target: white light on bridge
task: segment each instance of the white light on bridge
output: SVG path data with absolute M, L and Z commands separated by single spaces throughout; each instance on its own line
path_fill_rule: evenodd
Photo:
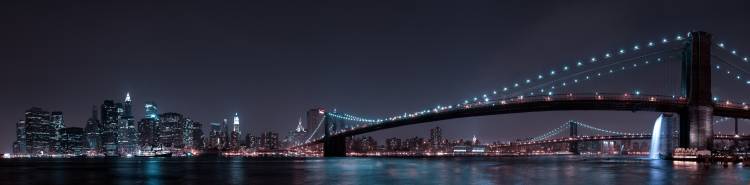
M 633 50 L 639 50 L 640 49 L 638 45 L 637 45 L 633 47 Z
M 724 43 L 720 43 L 717 45 L 721 48 L 724 48 L 725 46 L 725 44 Z
M 656 44 L 653 42 L 649 42 L 648 45 L 650 47 L 652 47 Z

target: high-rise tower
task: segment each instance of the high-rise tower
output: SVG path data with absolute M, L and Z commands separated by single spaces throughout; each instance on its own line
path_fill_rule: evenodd
M 233 122 L 233 132 L 241 133 L 240 129 L 240 125 L 238 113 L 235 113 L 234 119 Z

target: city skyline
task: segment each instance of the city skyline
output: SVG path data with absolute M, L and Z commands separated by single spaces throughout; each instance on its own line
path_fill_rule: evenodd
M 138 10 L 153 15 L 172 15 L 181 12 L 156 3 L 151 9 L 132 6 L 120 10 L 116 6 L 88 7 L 70 7 L 50 5 L 57 17 L 37 16 L 42 8 L 21 12 L 23 5 L 8 11 L 17 18 L 2 34 L 10 41 L 2 45 L 9 50 L 2 51 L 2 82 L 7 87 L 0 99 L 4 104 L 0 109 L 0 118 L 4 126 L 0 131 L 0 151 L 9 152 L 15 129 L 11 129 L 26 109 L 36 106 L 65 113 L 66 126 L 83 127 L 90 114 L 89 107 L 107 99 L 121 100 L 122 92 L 132 92 L 134 110 L 139 110 L 147 100 L 159 103 L 160 112 L 177 112 L 186 114 L 203 123 L 219 122 L 237 112 L 243 114 L 242 131 L 257 134 L 263 131 L 285 132 L 295 128 L 299 115 L 314 107 L 361 113 L 365 116 L 382 117 L 460 101 L 535 75 L 549 66 L 616 49 L 646 39 L 655 39 L 697 29 L 711 31 L 739 49 L 750 48 L 744 34 L 750 29 L 746 25 L 728 24 L 742 22 L 747 13 L 741 9 L 743 2 L 731 2 L 709 6 L 722 6 L 723 11 L 709 10 L 705 17 L 680 13 L 701 8 L 682 3 L 648 3 L 647 7 L 613 3 L 539 5 L 519 3 L 517 7 L 534 6 L 539 8 L 528 12 L 522 8 L 490 9 L 500 5 L 487 2 L 461 5 L 452 10 L 457 14 L 436 18 L 421 15 L 438 16 L 443 12 L 423 11 L 411 5 L 397 5 L 394 16 L 370 17 L 369 13 L 391 10 L 388 6 L 355 6 L 352 18 L 339 17 L 337 13 L 350 13 L 335 7 L 321 7 L 325 12 L 293 9 L 283 4 L 261 4 L 269 10 L 252 9 L 269 16 L 256 17 L 253 12 L 225 11 L 231 7 L 219 5 L 204 10 L 196 5 L 179 5 L 203 16 L 216 15 L 216 19 L 235 17 L 258 25 L 239 25 L 232 21 L 193 20 L 190 25 L 180 21 L 191 20 L 195 17 L 167 16 L 151 20 L 144 16 L 128 14 L 125 10 Z M 437 126 L 453 131 L 446 135 L 470 137 L 475 134 L 482 140 L 506 140 L 535 134 L 533 130 L 513 126 L 520 123 L 541 127 L 553 125 L 572 119 L 595 123 L 611 128 L 647 130 L 656 117 L 653 113 L 604 112 L 591 115 L 586 112 L 544 112 L 451 120 L 369 134 L 381 138 L 403 136 Z M 35 22 L 68 22 L 85 27 L 39 25 Z M 108 11 L 119 13 L 82 20 L 81 15 L 104 14 Z M 585 40 L 587 44 L 567 49 L 564 44 Z M 61 29 L 60 34 L 44 35 L 46 29 Z M 435 8 L 449 9 L 453 4 L 437 4 Z M 511 17 L 518 20 L 493 21 L 499 17 Z M 332 21 L 348 22 L 339 27 L 331 26 Z M 282 10 L 292 16 L 277 15 L 272 11 Z M 382 71 L 388 75 L 365 75 L 374 71 Z M 489 26 L 484 23 L 500 23 L 513 26 Z M 143 117 L 142 111 L 133 111 L 137 118 Z M 735 89 L 718 89 L 719 93 Z M 539 17 L 540 12 L 552 12 Z M 424 28 L 439 28 L 435 32 Z

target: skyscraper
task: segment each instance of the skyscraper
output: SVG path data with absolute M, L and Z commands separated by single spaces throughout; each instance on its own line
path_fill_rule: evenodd
M 222 140 L 221 135 L 221 123 L 217 123 L 213 122 L 215 123 L 210 123 L 209 134 L 209 138 L 206 144 L 209 145 L 206 147 L 213 149 L 220 149 L 222 145 L 221 140 Z
M 267 132 L 260 135 L 260 145 L 261 143 L 263 149 L 270 150 L 274 150 L 279 149 L 279 142 L 278 133 L 271 132 Z
M 185 121 L 183 115 L 178 113 L 169 112 L 160 115 L 159 127 L 159 145 L 168 149 L 173 150 L 180 149 L 184 146 L 183 139 L 183 126 L 182 126 Z
M 230 134 L 229 143 L 229 147 L 234 150 L 239 149 L 240 144 L 239 141 L 240 140 L 239 138 L 241 135 L 239 118 L 238 113 L 235 113 L 234 117 L 233 118 L 233 125 L 232 130 Z
M 103 128 L 102 128 L 100 123 L 98 117 L 96 106 L 93 106 L 92 111 L 92 117 L 88 119 L 85 128 L 86 140 L 85 147 L 90 151 L 98 152 L 102 151 L 102 141 L 101 136 Z
M 193 149 L 197 149 L 199 150 L 204 149 L 204 143 L 203 141 L 204 137 L 201 123 L 197 121 L 192 121 L 192 123 L 188 129 L 192 130 L 188 133 L 192 135 L 188 138 L 191 142 L 189 147 Z
M 135 124 L 134 117 L 132 114 L 132 101 L 129 93 L 125 93 L 127 94 L 123 103 L 119 104 L 118 111 L 119 119 L 117 139 L 119 148 L 119 152 L 121 155 L 134 154 L 137 149 L 138 138 L 137 128 Z
M 433 149 L 438 149 L 438 150 L 442 148 L 442 140 L 443 142 L 442 135 L 442 131 L 440 127 L 436 127 L 431 129 L 430 130 L 430 142 L 432 146 Z
M 41 109 L 37 107 L 33 107 L 26 111 L 25 115 L 26 131 L 26 140 L 27 150 L 29 154 L 34 155 L 45 155 L 50 153 L 51 145 L 55 136 L 55 131 L 54 127 L 50 124 L 50 113 Z
M 160 118 L 159 117 L 158 108 L 155 102 L 151 101 L 145 103 L 145 117 L 151 119 L 157 120 L 157 122 Z
M 313 108 L 315 109 L 311 109 L 306 112 L 307 126 L 306 130 L 313 132 L 315 129 L 322 120 L 326 111 L 322 108 Z
M 50 122 L 53 127 L 55 131 L 54 132 L 52 147 L 52 152 L 57 153 L 62 153 L 62 149 L 60 145 L 60 135 L 59 130 L 65 127 L 64 124 L 63 113 L 59 111 L 54 111 L 56 112 L 52 112 L 50 118 Z
M 121 107 L 121 105 L 116 105 L 113 100 L 105 100 L 101 107 L 101 123 L 103 127 L 102 137 L 105 155 L 111 156 L 115 156 L 118 154 L 117 149 L 117 131 L 119 120 L 118 107 Z
M 84 145 L 84 132 L 83 128 L 77 127 L 70 127 L 66 128 L 59 129 L 60 136 L 59 143 L 60 141 L 61 150 L 63 154 L 81 155 L 85 152 Z
M 235 113 L 234 119 L 233 122 L 233 131 L 239 133 L 241 133 L 240 129 L 240 125 L 238 113 Z
M 26 134 L 25 129 L 26 131 L 26 125 L 25 120 L 19 120 L 16 125 L 16 140 L 13 145 L 13 153 L 16 155 L 25 155 L 29 153 L 27 153 L 26 144 Z
M 305 137 L 307 134 L 307 132 L 302 124 L 302 118 L 299 118 L 297 127 L 294 130 L 290 131 L 289 135 L 288 144 L 294 146 L 302 144 L 306 139 Z
M 151 151 L 154 147 L 158 146 L 159 133 L 158 132 L 158 122 L 154 119 L 148 118 L 144 118 L 139 121 L 138 126 L 138 134 L 139 132 L 138 142 L 140 150 L 145 151 Z

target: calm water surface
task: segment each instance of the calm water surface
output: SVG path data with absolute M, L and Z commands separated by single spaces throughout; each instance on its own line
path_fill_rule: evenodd
M 723 184 L 750 184 L 750 166 L 734 165 L 701 165 L 690 163 L 655 160 L 591 158 L 573 157 L 544 157 L 542 158 L 411 158 L 407 159 L 391 158 L 342 158 L 293 160 L 227 159 L 177 159 L 173 158 L 133 159 L 94 159 L 0 160 L 0 184 L 147 184 L 160 185 L 184 184 L 191 185 L 250 184 L 424 184 Z

